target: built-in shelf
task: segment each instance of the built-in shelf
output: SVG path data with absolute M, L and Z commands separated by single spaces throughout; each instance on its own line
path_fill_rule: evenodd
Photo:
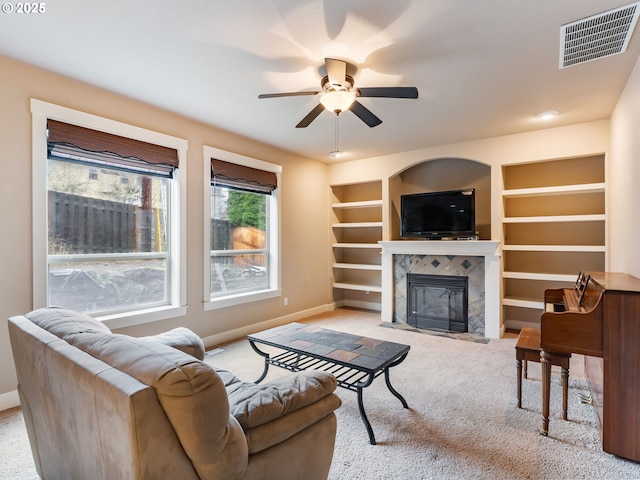
M 331 208 L 340 209 L 348 209 L 365 208 L 378 207 L 382 207 L 382 200 L 381 199 L 377 200 L 359 201 L 351 202 L 347 202 L 333 203 Z
M 540 216 L 518 217 L 507 217 L 503 218 L 503 223 L 553 223 L 576 222 L 599 221 L 605 221 L 605 214 L 590 214 L 588 215 L 572 215 L 550 216 Z
M 542 273 L 526 272 L 512 272 L 506 271 L 501 275 L 505 278 L 528 280 L 553 281 L 558 282 L 572 282 L 576 280 L 576 275 Z
M 380 245 L 377 243 L 334 243 L 332 246 L 335 248 L 343 248 L 364 249 L 381 249 Z
M 509 251 L 528 251 L 561 252 L 605 252 L 607 248 L 603 245 L 504 245 L 502 250 Z
M 368 292 L 375 292 L 380 293 L 382 290 L 380 286 L 366 285 L 358 284 L 354 284 L 339 282 L 333 284 L 333 288 L 336 288 L 348 290 L 352 290 Z
M 504 188 L 502 192 L 503 208 L 503 244 L 502 301 L 505 326 L 539 322 L 539 313 L 532 311 L 544 309 L 544 289 L 567 287 L 573 284 L 579 271 L 587 269 L 604 270 L 606 266 L 606 224 L 607 220 L 606 207 L 605 159 L 603 154 L 589 156 L 554 159 L 502 166 Z M 539 268 L 553 273 L 531 272 Z
M 334 261 L 332 265 L 334 300 L 337 305 L 357 307 L 380 310 L 381 276 L 380 254 L 381 246 L 377 243 L 382 240 L 383 225 L 382 216 L 383 201 L 382 196 L 382 180 L 352 184 L 335 185 L 331 187 L 332 200 L 331 205 L 332 214 L 331 227 L 333 239 L 332 250 Z
M 384 226 L 382 222 L 353 222 L 349 223 L 336 223 L 332 224 L 332 228 L 363 228 L 380 227 Z
M 359 264 L 349 263 L 334 263 L 333 268 L 351 269 L 358 270 L 366 270 L 381 271 L 382 268 L 381 265 Z
M 526 188 L 503 190 L 502 197 L 529 196 L 577 194 L 604 192 L 605 190 L 605 182 L 600 183 L 596 183 L 572 185 L 567 185 L 543 187 Z
M 512 298 L 504 298 L 502 302 L 504 306 L 508 306 L 524 308 L 537 309 L 541 310 L 544 309 L 544 301 L 529 300 Z

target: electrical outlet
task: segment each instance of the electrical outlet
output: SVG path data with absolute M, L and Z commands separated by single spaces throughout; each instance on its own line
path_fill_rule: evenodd
M 288 306 L 288 298 L 286 297 L 284 297 L 283 303 L 284 301 L 284 306 Z

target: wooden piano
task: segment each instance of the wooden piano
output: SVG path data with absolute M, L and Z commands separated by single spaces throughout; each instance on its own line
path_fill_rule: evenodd
M 541 434 L 548 435 L 551 363 L 548 356 L 550 352 L 565 352 L 585 355 L 585 368 L 595 409 L 603 450 L 612 454 L 640 462 L 640 279 L 627 274 L 617 273 L 589 272 L 580 275 L 575 288 L 561 289 L 546 289 L 545 294 L 545 310 L 541 318 L 542 412 L 543 417 Z

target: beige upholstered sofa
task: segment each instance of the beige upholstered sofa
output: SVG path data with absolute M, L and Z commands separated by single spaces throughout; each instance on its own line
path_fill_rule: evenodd
M 138 338 L 111 333 L 102 323 L 85 315 L 62 309 L 49 308 L 10 318 L 9 329 L 19 385 L 19 394 L 37 471 L 42 478 L 71 480 L 188 479 L 326 479 L 332 459 L 336 432 L 335 410 L 341 402 L 333 392 L 336 387 L 335 377 L 322 372 L 291 374 L 272 382 L 258 385 L 241 381 L 229 372 L 215 369 L 204 362 L 204 347 L 200 338 L 186 328 L 179 328 L 158 336 Z

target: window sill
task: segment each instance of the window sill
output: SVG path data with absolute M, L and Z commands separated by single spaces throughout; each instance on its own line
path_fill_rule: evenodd
M 115 315 L 111 315 L 100 317 L 95 318 L 104 323 L 110 330 L 154 322 L 182 316 L 186 315 L 187 311 L 187 306 L 164 306 L 155 308 L 133 312 L 128 312 Z
M 268 290 L 262 290 L 254 292 L 250 292 L 233 295 L 212 299 L 208 302 L 204 302 L 203 306 L 205 311 L 208 311 L 247 303 L 281 296 L 282 291 L 279 289 L 270 289 Z

